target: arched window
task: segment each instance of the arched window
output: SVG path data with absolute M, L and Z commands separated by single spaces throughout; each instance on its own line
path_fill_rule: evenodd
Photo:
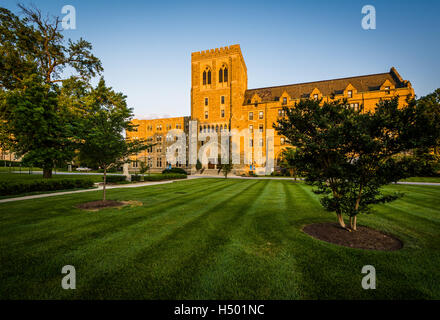
M 204 125 L 204 131 L 206 134 L 206 125 Z
M 219 70 L 219 83 L 226 82 L 228 82 L 228 71 L 227 66 L 223 64 Z
M 209 66 L 206 66 L 205 70 L 203 72 L 203 85 L 210 85 L 211 83 L 211 70 Z
M 220 125 L 220 132 L 224 131 L 223 130 L 223 125 Z
M 219 127 L 220 126 L 216 125 L 216 132 L 218 132 L 219 128 Z
M 202 126 L 200 126 L 200 132 L 202 132 Z

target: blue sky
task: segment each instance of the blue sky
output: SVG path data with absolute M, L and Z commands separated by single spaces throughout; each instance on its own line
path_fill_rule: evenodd
M 106 0 L 33 0 L 35 4 L 45 12 L 62 17 L 61 8 L 65 5 L 72 5 L 76 8 L 77 30 L 63 31 L 67 38 L 77 39 L 82 37 L 93 44 L 95 53 L 102 61 L 104 68 L 104 76 L 108 84 L 127 95 L 129 104 L 137 117 L 144 118 L 159 116 L 181 116 L 190 114 L 190 62 L 191 52 L 240 43 L 248 70 L 248 87 L 252 88 L 312 81 L 367 74 L 386 72 L 394 65 L 404 78 L 411 81 L 418 96 L 422 96 L 440 87 L 440 1 L 369 1 L 268 1 L 142 1 L 128 0 L 122 1 Z M 365 30 L 361 29 L 362 7 L 368 4 L 375 5 L 377 17 L 377 30 Z M 17 1 L 1 0 L 0 5 L 19 13 Z M 27 0 L 20 0 L 25 4 L 32 3 Z

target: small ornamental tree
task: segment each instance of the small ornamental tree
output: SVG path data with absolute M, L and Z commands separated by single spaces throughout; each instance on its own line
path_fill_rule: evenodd
M 297 179 L 298 174 L 299 170 L 298 161 L 299 161 L 298 152 L 296 149 L 289 147 L 285 149 L 284 149 L 281 154 L 281 161 L 280 166 L 283 168 L 287 169 L 291 177 L 294 177 L 295 182 Z
M 132 110 L 126 106 L 126 98 L 123 94 L 114 92 L 111 88 L 106 87 L 104 80 L 102 78 L 96 87 L 90 93 L 88 98 L 87 113 L 83 122 L 82 134 L 83 142 L 79 150 L 80 161 L 92 166 L 98 166 L 103 169 L 104 173 L 103 194 L 103 201 L 106 201 L 106 175 L 108 170 L 113 167 L 124 163 L 128 156 L 139 153 L 149 147 L 143 140 L 126 140 L 123 133 L 134 129 L 130 122 L 133 116 Z
M 306 182 L 318 187 L 315 192 L 322 195 L 321 204 L 328 210 L 336 213 L 341 227 L 346 228 L 343 217 L 343 213 L 349 216 L 352 230 L 356 230 L 356 219 L 358 214 L 369 212 L 372 204 L 391 201 L 397 198 L 397 194 L 384 194 L 380 187 L 408 176 L 409 168 L 407 158 L 398 155 L 414 148 L 430 146 L 437 140 L 439 133 L 426 113 L 426 105 L 412 100 L 407 100 L 407 105 L 402 108 L 398 107 L 398 96 L 392 100 L 382 101 L 378 104 L 373 112 L 356 111 L 348 106 L 346 101 L 325 102 L 312 100 L 301 100 L 292 108 L 284 108 L 286 116 L 273 125 L 278 133 L 286 137 L 290 143 L 298 149 L 299 164 L 305 173 Z
M 145 161 L 140 161 L 140 169 L 139 171 L 142 175 L 142 181 L 144 181 L 144 175 L 147 171 L 148 173 L 150 169 L 149 163 L 146 162 L 148 161 L 143 160 Z

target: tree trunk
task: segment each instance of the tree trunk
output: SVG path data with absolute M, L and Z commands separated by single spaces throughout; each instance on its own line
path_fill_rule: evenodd
M 352 216 L 354 217 L 350 217 L 350 223 L 351 229 L 355 231 L 357 230 L 356 225 L 357 220 L 357 216 Z
M 345 229 L 346 229 L 346 227 L 343 217 L 341 213 L 337 213 L 337 215 L 338 221 L 341 227 Z
M 47 167 L 43 168 L 43 178 L 44 178 L 48 179 L 52 177 L 52 168 L 48 168 Z
M 106 201 L 106 172 L 107 168 L 105 166 L 104 168 L 103 183 L 103 201 Z

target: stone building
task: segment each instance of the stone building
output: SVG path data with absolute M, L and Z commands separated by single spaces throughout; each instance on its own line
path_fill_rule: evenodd
M 414 91 L 409 81 L 403 79 L 393 66 L 389 72 L 336 79 L 252 89 L 248 89 L 247 67 L 239 44 L 230 46 L 191 53 L 191 104 L 190 117 L 185 117 L 143 120 L 134 119 L 133 123 L 139 125 L 137 132 L 128 132 L 127 138 L 142 137 L 158 144 L 148 151 L 133 157 L 132 168 L 136 169 L 138 159 L 148 160 L 153 171 L 163 170 L 167 166 L 165 154 L 167 146 L 171 143 L 165 141 L 167 132 L 178 127 L 188 134 L 189 121 L 196 121 L 198 135 L 236 131 L 241 132 L 248 130 L 249 135 L 240 137 L 241 164 L 234 166 L 235 173 L 244 173 L 254 170 L 258 173 L 267 173 L 264 168 L 269 157 L 273 157 L 276 166 L 277 160 L 286 143 L 285 138 L 275 133 L 273 141 L 273 152 L 269 153 L 266 145 L 268 141 L 267 129 L 273 129 L 273 123 L 283 115 L 283 106 L 292 107 L 301 99 L 320 99 L 327 101 L 346 99 L 352 108 L 361 108 L 366 111 L 372 110 L 381 99 L 389 99 L 399 95 L 399 102 L 402 106 L 408 97 L 414 97 Z M 257 164 L 253 161 L 244 163 L 244 150 L 251 150 L 261 148 L 266 163 Z M 205 166 L 206 172 L 215 173 L 217 159 L 208 157 L 210 162 Z M 177 164 L 177 165 L 195 171 L 194 165 Z M 199 149 L 204 143 L 200 140 L 197 145 Z

